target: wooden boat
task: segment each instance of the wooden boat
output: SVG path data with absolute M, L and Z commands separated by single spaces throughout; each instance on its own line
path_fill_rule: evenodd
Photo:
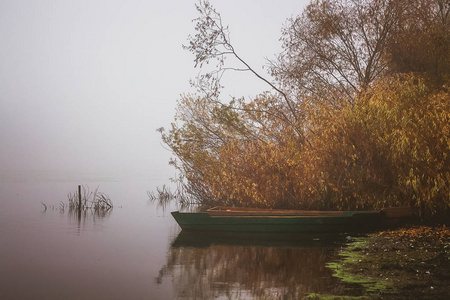
M 171 213 L 177 222 L 183 230 L 208 231 L 237 232 L 353 232 L 373 230 L 383 226 L 391 226 L 408 217 L 412 216 L 413 212 L 412 208 L 385 208 L 379 211 L 311 211 L 291 210 L 261 209 L 218 206 L 210 209 L 205 212 L 183 212 L 175 211 Z

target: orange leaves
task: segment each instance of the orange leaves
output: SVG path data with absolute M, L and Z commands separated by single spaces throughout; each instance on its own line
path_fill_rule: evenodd
M 390 183 L 392 190 L 391 194 L 395 195 L 396 202 L 408 203 L 417 206 L 422 215 L 429 215 L 444 211 L 449 209 L 449 181 L 443 179 L 450 170 L 450 162 L 446 156 L 450 151 L 449 143 L 450 136 L 446 133 L 449 127 L 448 118 L 450 114 L 450 98 L 448 92 L 432 92 L 421 79 L 413 76 L 406 76 L 403 78 L 391 80 L 387 79 L 381 85 L 376 85 L 357 102 L 354 111 L 370 111 L 369 115 L 359 114 L 357 123 L 369 124 L 370 138 L 389 167 L 386 171 L 394 175 L 394 182 Z M 393 194 L 394 189 L 401 193 Z
M 401 79 L 386 78 L 359 96 L 353 104 L 343 101 L 338 109 L 326 102 L 311 102 L 308 107 L 307 127 L 312 129 L 309 137 L 314 149 L 307 152 L 306 158 L 313 170 L 307 177 L 310 183 L 320 191 L 321 197 L 326 199 L 330 206 L 351 209 L 363 208 L 370 209 L 384 206 L 415 205 L 422 215 L 431 215 L 450 210 L 450 163 L 449 159 L 450 149 L 450 98 L 448 92 L 432 92 L 421 79 L 413 76 L 405 76 Z
M 269 94 L 264 94 L 251 101 L 237 100 L 226 106 L 203 98 L 184 96 L 179 103 L 177 120 L 181 123 L 175 123 L 169 133 L 162 132 L 164 141 L 180 160 L 176 166 L 182 177 L 187 180 L 190 191 L 207 201 L 219 204 L 282 208 L 325 209 L 377 209 L 384 206 L 412 205 L 425 217 L 450 210 L 450 96 L 447 91 L 433 92 L 427 89 L 424 81 L 412 76 L 394 79 L 388 78 L 375 84 L 369 89 L 351 101 L 341 98 L 334 99 L 333 103 L 310 98 L 300 104 L 303 113 L 302 118 L 290 119 L 284 112 L 280 100 Z M 302 142 L 305 135 L 311 146 Z M 302 127 L 303 135 L 298 135 L 297 129 Z
M 292 160 L 287 159 L 282 151 L 286 150 L 271 142 L 264 143 L 260 141 L 233 142 L 233 147 L 223 147 L 221 154 L 221 160 L 225 162 L 234 161 L 234 164 L 224 164 L 222 167 L 227 169 L 229 174 L 223 182 L 222 187 L 230 193 L 237 195 L 242 199 L 248 199 L 247 205 L 266 207 L 273 207 L 279 205 L 278 202 L 286 202 L 287 198 L 296 198 L 288 195 L 293 193 L 292 183 L 289 182 L 294 178 L 292 172 Z
M 448 244 L 450 241 L 450 230 L 443 226 L 432 227 L 428 226 L 416 226 L 409 228 L 402 228 L 397 230 L 380 232 L 379 235 L 384 237 L 389 240 L 395 240 L 406 241 L 412 243 L 430 243 L 434 244 L 441 243 Z

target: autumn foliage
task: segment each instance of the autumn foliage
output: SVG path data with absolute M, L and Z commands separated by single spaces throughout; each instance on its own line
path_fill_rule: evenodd
M 325 86 L 318 83 L 308 93 L 301 84 L 308 74 L 314 73 L 314 81 L 320 81 L 327 68 L 315 57 L 315 63 L 324 68 L 315 73 L 314 65 L 307 75 L 300 73 L 306 62 L 295 61 L 295 56 L 285 56 L 293 49 L 287 49 L 278 68 L 274 65 L 272 70 L 281 83 L 275 91 L 263 93 L 251 100 L 233 99 L 228 103 L 219 100 L 217 90 L 201 95 L 183 95 L 179 101 L 175 121 L 169 131 L 161 130 L 163 140 L 170 148 L 176 157 L 172 160 L 187 191 L 208 206 L 216 204 L 273 208 L 325 209 L 377 209 L 388 206 L 413 206 L 422 217 L 450 213 L 450 95 L 447 65 L 432 74 L 426 70 L 407 70 L 407 65 L 416 65 L 422 54 L 402 60 L 398 57 L 403 49 L 395 48 L 394 54 L 392 38 L 400 36 L 404 40 L 406 27 L 395 26 L 395 20 L 387 20 L 393 35 L 383 36 L 381 42 L 385 47 L 377 51 L 377 76 L 365 77 L 358 81 L 334 82 L 330 72 Z M 322 13 L 325 6 L 339 1 L 315 1 L 308 7 L 309 13 Z M 367 9 L 373 13 L 382 8 L 383 0 L 360 2 L 370 4 Z M 358 23 L 355 28 L 364 36 L 366 30 L 378 30 L 375 18 L 372 29 Z M 371 41 L 366 35 L 365 48 L 370 53 Z M 401 1 L 394 1 L 397 5 L 390 18 L 395 17 Z M 443 40 L 447 41 L 448 28 L 445 24 Z M 345 43 L 345 33 L 339 43 L 331 45 L 337 49 L 340 42 Z M 440 53 L 439 59 L 447 63 L 449 59 Z M 342 91 L 341 87 L 350 85 L 354 88 Z M 364 65 L 364 56 L 357 59 L 358 63 Z M 347 70 L 345 66 L 340 66 L 332 72 L 339 72 L 340 68 Z M 209 15 L 216 12 L 207 6 Z M 296 45 L 309 46 L 298 40 Z M 303 14 L 303 23 L 309 15 Z M 429 58 L 424 64 L 432 64 Z M 326 88 L 334 84 L 336 89 Z M 226 35 L 222 36 L 227 44 Z M 340 5 L 341 11 L 347 11 Z M 432 37 L 423 37 L 424 41 Z
M 263 95 L 249 103 L 240 102 L 231 107 L 209 102 L 205 99 L 186 96 L 181 99 L 178 115 L 181 126 L 174 123 L 169 133 L 163 135 L 164 140 L 179 158 L 175 163 L 187 181 L 189 189 L 210 203 L 267 207 L 330 209 L 369 209 L 387 206 L 416 206 L 423 214 L 432 214 L 449 209 L 450 177 L 450 96 L 447 90 L 429 91 L 423 81 L 411 75 L 399 78 L 387 78 L 359 96 L 353 106 L 343 99 L 341 108 L 337 110 L 325 103 L 315 105 L 305 104 L 304 109 L 308 112 L 303 124 L 307 131 L 308 143 L 303 142 L 291 127 L 270 113 L 272 98 L 268 95 Z
M 333 199 L 333 205 L 345 208 L 378 208 L 382 206 L 415 206 L 420 213 L 428 215 L 448 210 L 450 190 L 450 98 L 448 90 L 434 91 L 429 90 L 422 80 L 410 75 L 397 78 L 386 78 L 376 84 L 358 97 L 354 105 L 347 105 L 337 112 L 330 113 L 331 117 L 325 120 L 321 117 L 328 108 L 321 107 L 313 123 L 322 125 L 315 136 L 317 154 L 315 159 L 325 182 L 325 189 L 331 189 L 329 199 Z

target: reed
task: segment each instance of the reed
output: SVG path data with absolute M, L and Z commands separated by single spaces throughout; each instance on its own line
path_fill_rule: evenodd
M 185 208 L 196 206 L 201 204 L 195 197 L 188 193 L 186 191 L 181 184 L 178 184 L 174 191 L 165 185 L 156 188 L 156 192 L 154 191 L 147 191 L 148 196 L 151 203 L 156 203 L 160 206 L 164 208 L 170 203 L 175 203 L 178 207 Z
M 105 211 L 109 210 L 113 208 L 113 204 L 109 196 L 104 193 L 98 191 L 99 187 L 98 187 L 92 192 L 89 187 L 84 185 L 75 192 L 73 194 L 72 192 L 68 194 L 68 202 L 69 200 L 68 206 L 69 210 L 84 210 L 91 209 L 97 211 Z

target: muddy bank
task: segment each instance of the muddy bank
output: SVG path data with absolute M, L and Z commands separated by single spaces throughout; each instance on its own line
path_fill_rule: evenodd
M 340 259 L 327 265 L 334 271 L 334 276 L 338 277 L 349 286 L 347 296 L 329 295 L 310 295 L 308 299 L 450 299 L 450 230 L 444 226 L 415 226 L 389 231 L 385 231 L 371 234 L 366 237 L 348 237 L 350 243 L 339 252 Z

